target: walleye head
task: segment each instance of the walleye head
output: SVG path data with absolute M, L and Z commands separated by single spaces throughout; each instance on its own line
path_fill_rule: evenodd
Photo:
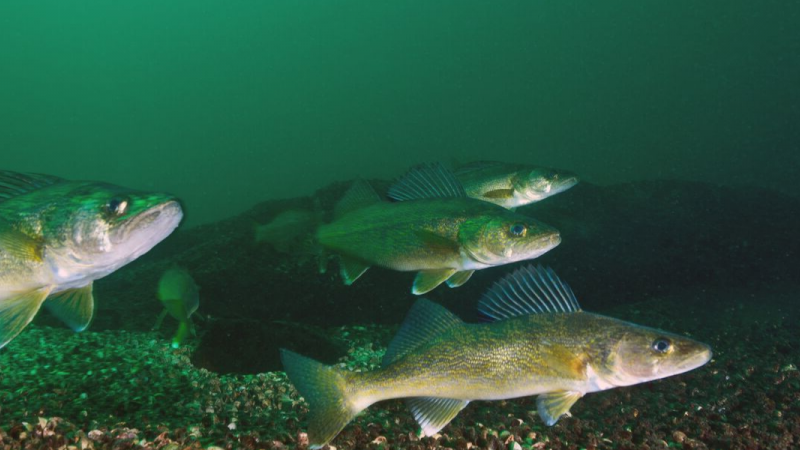
M 495 266 L 538 257 L 560 244 L 561 240 L 559 231 L 552 227 L 536 220 L 514 213 L 504 213 L 506 214 L 489 215 L 469 220 L 462 224 L 459 233 L 459 240 L 467 256 L 474 262 L 484 266 Z
M 50 246 L 52 264 L 56 266 L 56 275 L 65 281 L 79 277 L 96 279 L 108 274 L 139 257 L 165 238 L 177 227 L 183 216 L 182 208 L 174 197 L 166 194 L 140 192 L 102 183 L 82 183 L 62 197 L 67 204 L 52 209 L 62 217 L 45 220 L 53 229 L 48 234 L 59 241 Z
M 564 191 L 577 184 L 579 180 L 576 174 L 567 171 L 545 168 L 536 168 L 527 172 L 520 173 L 514 182 L 514 191 L 525 200 L 529 202 L 539 201 Z
M 618 335 L 618 339 L 614 342 L 595 359 L 598 374 L 605 382 L 615 386 L 627 386 L 680 374 L 697 368 L 708 362 L 712 356 L 712 349 L 707 345 L 686 337 L 632 324 L 626 324 L 628 328 Z

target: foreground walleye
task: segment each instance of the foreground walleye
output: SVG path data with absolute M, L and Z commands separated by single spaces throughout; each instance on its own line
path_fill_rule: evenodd
M 288 376 L 309 405 L 309 438 L 313 448 L 319 448 L 331 441 L 354 416 L 375 402 L 403 397 L 426 435 L 433 435 L 445 426 L 472 400 L 495 400 L 537 395 L 538 413 L 546 424 L 554 425 L 580 397 L 588 393 L 655 380 L 689 371 L 706 363 L 712 354 L 708 346 L 685 337 L 582 311 L 571 290 L 549 269 L 528 267 L 520 269 L 495 284 L 479 303 L 479 312 L 496 321 L 489 324 L 467 324 L 440 306 L 423 299 L 417 301 L 385 354 L 382 369 L 365 373 L 350 372 L 327 366 L 283 349 L 282 360 Z
M 92 292 L 93 281 L 111 273 L 145 253 L 166 237 L 178 226 L 183 214 L 179 203 L 170 195 L 140 192 L 104 183 L 65 180 L 53 176 L 0 171 L 0 349 L 13 339 L 33 318 L 43 303 L 53 313 L 76 331 L 84 330 L 91 320 L 94 308 Z
M 324 249 L 339 255 L 341 272 L 346 284 L 351 284 L 373 265 L 400 271 L 418 271 L 411 291 L 417 295 L 426 293 L 446 281 L 450 287 L 462 286 L 476 270 L 536 258 L 560 243 L 560 235 L 556 229 L 530 218 L 511 212 L 492 204 L 469 198 L 450 172 L 439 164 L 414 168 L 389 190 L 389 197 L 398 201 L 393 203 L 381 201 L 373 189 L 365 182 L 356 182 L 337 206 L 334 222 L 321 225 L 316 231 L 316 240 Z
M 455 172 L 456 177 L 463 185 L 469 197 L 493 203 L 510 209 L 537 202 L 566 190 L 578 183 L 578 177 L 573 173 L 566 171 L 536 166 L 489 161 L 476 161 L 458 167 Z

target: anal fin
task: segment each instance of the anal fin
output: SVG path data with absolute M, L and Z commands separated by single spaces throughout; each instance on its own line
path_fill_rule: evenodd
M 450 288 L 454 288 L 459 287 L 466 283 L 470 279 L 474 272 L 474 270 L 468 270 L 462 271 L 457 272 L 447 279 L 447 284 Z
M 456 269 L 440 269 L 436 270 L 425 270 L 418 272 L 413 284 L 412 293 L 416 295 L 421 295 L 431 291 L 456 273 Z
M 76 332 L 80 332 L 87 328 L 93 316 L 94 303 L 92 291 L 93 284 L 91 283 L 85 286 L 60 292 L 50 297 L 45 304 L 48 310 L 65 323 Z
M 549 426 L 553 425 L 563 416 L 569 414 L 569 410 L 575 402 L 583 396 L 582 392 L 572 391 L 555 391 L 548 393 L 539 395 L 537 399 L 537 409 L 540 416 L 545 423 Z
M 339 259 L 340 261 L 340 272 L 345 284 L 350 285 L 354 282 L 365 272 L 371 267 L 360 260 L 340 255 Z
M 18 294 L 5 298 L 0 301 L 0 349 L 7 344 L 23 330 L 32 320 L 49 294 L 52 289 L 51 285 L 38 289 Z
M 465 400 L 430 397 L 415 397 L 405 400 L 408 406 L 415 418 L 422 428 L 424 436 L 431 436 L 435 434 L 450 422 L 470 401 Z

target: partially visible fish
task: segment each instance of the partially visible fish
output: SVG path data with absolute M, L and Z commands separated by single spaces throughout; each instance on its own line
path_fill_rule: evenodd
M 567 171 L 529 165 L 507 163 L 491 161 L 478 161 L 459 166 L 455 171 L 456 178 L 463 184 L 468 196 L 481 200 L 493 203 L 510 209 L 537 202 L 566 190 L 577 184 L 579 180 L 577 175 Z
M 189 335 L 195 335 L 194 327 L 190 317 L 199 308 L 199 288 L 187 270 L 178 266 L 173 266 L 165 271 L 159 281 L 157 291 L 157 298 L 161 301 L 165 308 L 159 317 L 155 329 L 159 326 L 167 313 L 179 322 L 178 329 L 172 340 L 171 347 L 178 348 Z
M 94 312 L 93 281 L 108 275 L 145 253 L 169 235 L 179 224 L 183 216 L 181 207 L 174 197 L 166 194 L 142 192 L 100 182 L 82 181 L 69 181 L 53 176 L 0 171 L 0 347 L 4 346 L 27 326 L 43 304 L 54 314 L 76 331 L 83 331 L 89 324 Z
M 327 366 L 284 349 L 281 357 L 287 374 L 309 406 L 308 433 L 311 448 L 320 448 L 332 440 L 360 411 L 381 400 L 403 398 L 427 437 L 435 434 L 450 422 L 471 400 L 497 400 L 537 395 L 537 411 L 546 425 L 554 425 L 585 394 L 672 376 L 700 367 L 710 360 L 712 353 L 709 346 L 686 337 L 582 311 L 570 288 L 549 269 L 528 267 L 518 270 L 497 283 L 480 301 L 479 311 L 496 322 L 486 324 L 467 324 L 442 307 L 423 299 L 417 301 L 386 352 L 381 369 L 364 373 L 349 372 L 334 366 Z

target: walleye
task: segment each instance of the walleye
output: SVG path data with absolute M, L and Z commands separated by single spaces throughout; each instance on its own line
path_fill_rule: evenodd
M 164 309 L 158 318 L 154 329 L 158 329 L 165 316 L 169 314 L 180 323 L 171 343 L 172 348 L 178 348 L 190 334 L 194 336 L 195 332 L 191 318 L 192 314 L 197 311 L 199 304 L 199 289 L 188 271 L 175 265 L 165 271 L 159 281 L 156 296 L 164 304 Z
M 363 373 L 355 373 L 324 365 L 284 349 L 280 352 L 286 373 L 309 405 L 309 439 L 313 449 L 329 443 L 362 409 L 382 400 L 404 398 L 426 436 L 433 435 L 449 423 L 470 401 L 506 399 L 537 395 L 537 411 L 546 425 L 554 425 L 585 394 L 672 376 L 700 367 L 710 360 L 712 353 L 707 345 L 682 336 L 582 311 L 571 289 L 550 269 L 522 267 L 494 285 L 480 301 L 478 311 L 495 322 L 484 324 L 467 324 L 442 307 L 424 299 L 417 300 L 386 352 L 381 370 Z
M 92 291 L 93 281 L 106 276 L 145 253 L 165 238 L 177 227 L 183 216 L 182 210 L 176 198 L 166 194 L 141 192 L 100 182 L 68 181 L 54 176 L 0 171 L 0 349 L 12 340 L 33 318 L 43 304 L 55 315 L 76 331 L 83 331 L 92 319 L 94 307 Z
M 466 197 L 464 190 L 450 172 L 439 164 L 414 168 L 389 190 L 389 197 L 398 201 L 393 203 L 382 201 L 367 182 L 357 181 L 337 205 L 333 222 L 320 225 L 316 232 L 316 241 L 323 249 L 339 255 L 341 273 L 346 285 L 353 284 L 370 266 L 375 265 L 399 271 L 418 271 L 411 291 L 418 295 L 426 293 L 446 281 L 450 287 L 462 286 L 476 270 L 536 258 L 560 244 L 560 234 L 556 229 L 530 218 L 512 212 L 491 204 Z
M 578 183 L 578 177 L 574 174 L 567 171 L 535 166 L 489 161 L 477 161 L 458 167 L 455 172 L 455 176 L 463 185 L 469 197 L 493 203 L 503 207 L 511 209 L 533 203 L 567 190 Z

